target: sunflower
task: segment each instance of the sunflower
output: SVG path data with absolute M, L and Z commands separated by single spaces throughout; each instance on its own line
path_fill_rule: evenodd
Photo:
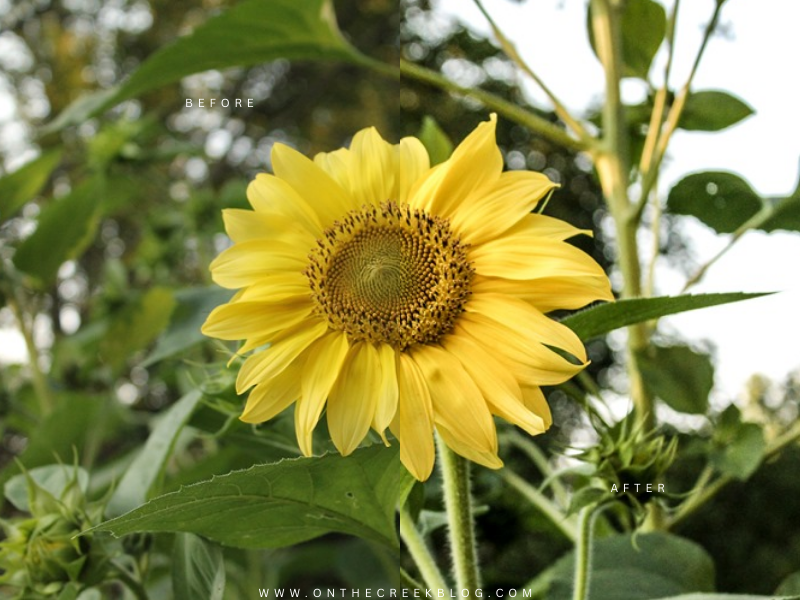
M 500 468 L 494 414 L 536 436 L 551 425 L 550 411 L 539 386 L 558 384 L 570 378 L 588 364 L 583 344 L 571 330 L 544 315 L 550 310 L 579 308 L 594 300 L 612 300 L 609 282 L 598 263 L 564 240 L 585 232 L 531 210 L 556 187 L 544 174 L 530 172 L 503 172 L 503 159 L 495 141 L 496 117 L 480 124 L 456 149 L 449 160 L 433 168 L 420 140 L 404 137 L 397 146 L 385 142 L 373 127 L 356 133 L 349 148 L 316 155 L 312 161 L 286 145 L 274 144 L 271 157 L 274 175 L 259 174 L 246 190 L 253 210 L 223 210 L 225 228 L 234 243 L 211 263 L 212 279 L 221 286 L 239 290 L 230 302 L 214 309 L 203 326 L 204 334 L 226 340 L 245 340 L 239 354 L 251 353 L 242 364 L 236 384 L 238 394 L 250 391 L 241 419 L 252 424 L 267 421 L 295 403 L 294 416 L 299 447 L 305 455 L 312 455 L 312 433 L 325 410 L 332 441 L 342 455 L 350 454 L 373 428 L 387 444 L 387 428 L 399 442 L 402 463 L 419 481 L 429 478 L 434 462 L 434 429 L 456 453 L 490 468 Z

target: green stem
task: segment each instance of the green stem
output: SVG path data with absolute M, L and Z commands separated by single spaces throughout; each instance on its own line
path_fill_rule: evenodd
M 116 578 L 124 584 L 134 595 L 139 600 L 150 600 L 144 585 L 131 575 L 125 568 L 118 564 L 114 563 Z
M 617 229 L 618 259 L 624 282 L 622 297 L 632 298 L 641 296 L 641 270 L 637 240 L 638 222 L 636 211 L 632 210 L 628 192 L 629 170 L 627 154 L 628 142 L 620 90 L 621 66 L 621 41 L 619 5 L 608 0 L 592 0 L 592 24 L 597 52 L 605 71 L 606 95 L 603 111 L 603 145 L 594 157 L 601 185 Z M 646 323 L 642 323 L 628 327 L 628 372 L 633 402 L 639 417 L 649 430 L 654 426 L 653 398 L 644 386 L 637 362 L 637 355 L 647 347 L 649 339 Z
M 502 478 L 510 485 L 518 491 L 538 509 L 542 515 L 549 519 L 570 541 L 575 542 L 578 536 L 576 525 L 573 520 L 566 517 L 556 505 L 536 488 L 528 483 L 522 478 L 515 473 L 505 468 L 501 473 Z
M 566 148 L 578 151 L 587 149 L 587 144 L 583 141 L 573 138 L 561 128 L 529 111 L 482 89 L 464 87 L 454 83 L 438 73 L 405 60 L 400 60 L 400 71 L 402 75 L 447 91 L 476 99 L 488 108 L 496 111 L 508 119 L 526 127 L 532 131 Z
M 480 579 L 475 540 L 473 508 L 472 504 L 470 478 L 470 464 L 468 460 L 456 454 L 438 437 L 439 461 L 442 473 L 444 497 L 448 523 L 448 531 L 453 563 L 453 573 L 458 590 L 469 590 L 471 594 L 480 588 Z
M 7 295 L 7 303 L 15 318 L 24 339 L 29 358 L 32 382 L 39 404 L 41 416 L 46 416 L 52 412 L 54 404 L 46 378 L 39 364 L 39 352 L 33 336 L 33 318 L 29 324 L 14 290 Z
M 588 597 L 590 581 L 589 578 L 591 566 L 592 536 L 593 521 L 597 506 L 593 504 L 582 509 L 579 515 L 578 528 L 578 538 L 575 553 L 575 565 L 573 581 L 574 586 L 572 600 L 586 600 Z
M 695 490 L 686 502 L 682 504 L 674 515 L 667 523 L 665 528 L 670 529 L 680 523 L 719 493 L 723 488 L 737 479 L 729 475 L 724 475 L 709 484 L 703 485 L 708 478 L 707 474 L 703 473 Z M 800 440 L 800 420 L 769 444 L 762 458 L 762 464 L 778 454 L 786 447 Z
M 578 120 L 574 118 L 564 105 L 535 72 L 531 68 L 518 52 L 516 48 L 498 26 L 490 14 L 485 8 L 481 0 L 473 0 L 490 25 L 497 40 L 506 55 L 539 86 L 551 102 L 558 117 L 587 145 L 591 143 L 592 138 L 586 129 Z
M 400 509 L 400 531 L 401 537 L 416 565 L 427 588 L 432 590 L 447 589 L 446 582 L 426 544 L 424 539 L 416 527 L 406 507 Z
M 511 430 L 503 436 L 513 445 L 527 455 L 536 466 L 545 478 L 550 481 L 550 486 L 557 502 L 562 506 L 566 506 L 569 501 L 567 491 L 559 478 L 554 476 L 554 472 L 545 453 L 540 449 L 538 445 L 515 430 Z

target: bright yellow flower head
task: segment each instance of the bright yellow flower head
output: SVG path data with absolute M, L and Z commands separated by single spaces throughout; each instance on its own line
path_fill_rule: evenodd
M 241 288 L 230 302 L 213 310 L 203 327 L 204 334 L 227 340 L 245 340 L 241 354 L 269 344 L 246 359 L 236 380 L 239 394 L 251 389 L 241 420 L 257 424 L 272 418 L 295 402 L 296 435 L 303 454 L 311 455 L 313 431 L 325 408 L 331 439 L 342 455 L 350 454 L 373 428 L 384 438 L 387 427 L 399 441 L 402 462 L 417 479 L 427 480 L 434 464 L 434 428 L 450 448 L 469 459 L 492 468 L 500 468 L 494 414 L 535 435 L 550 427 L 550 412 L 539 386 L 562 383 L 586 366 L 584 346 L 572 331 L 543 315 L 553 309 L 575 309 L 595 300 L 612 300 L 608 278 L 590 257 L 563 241 L 583 231 L 531 211 L 555 186 L 542 173 L 502 171 L 503 161 L 495 140 L 495 117 L 467 137 L 447 162 L 431 169 L 425 147 L 413 137 L 391 146 L 372 128 L 357 132 L 349 148 L 317 155 L 312 161 L 285 145 L 275 144 L 271 157 L 275 175 L 259 174 L 247 190 L 253 210 L 224 210 L 225 228 L 235 244 L 211 263 L 213 280 L 225 288 Z M 547 346 L 564 350 L 578 360 L 566 360 Z

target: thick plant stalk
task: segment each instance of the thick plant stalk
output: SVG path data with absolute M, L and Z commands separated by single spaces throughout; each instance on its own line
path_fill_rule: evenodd
M 474 521 L 469 474 L 470 464 L 468 460 L 456 454 L 442 442 L 441 438 L 437 438 L 439 450 L 439 459 L 442 471 L 444 495 L 448 524 L 448 531 L 453 563 L 453 573 L 458 590 L 469 590 L 471 594 L 481 587 L 475 540 Z

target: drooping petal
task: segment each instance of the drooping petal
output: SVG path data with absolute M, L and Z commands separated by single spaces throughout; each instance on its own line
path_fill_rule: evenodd
M 523 385 L 521 388 L 523 400 L 526 407 L 531 411 L 540 416 L 543 420 L 545 428 L 549 428 L 552 423 L 551 411 L 542 391 L 538 386 L 529 386 Z
M 441 424 L 437 422 L 437 432 L 448 447 L 458 454 L 476 463 L 491 469 L 499 469 L 503 467 L 503 463 L 496 452 L 491 452 L 477 449 L 464 442 L 462 437 L 447 428 Z
M 475 193 L 468 196 L 458 211 L 451 216 L 451 223 L 454 231 L 458 232 L 466 243 L 475 244 L 494 239 L 519 223 L 557 185 L 540 173 L 524 171 L 504 172 L 490 191 L 481 194 Z
M 435 450 L 433 438 L 433 409 L 430 394 L 423 373 L 407 353 L 397 353 L 397 379 L 399 398 L 398 408 L 394 419 L 391 424 L 391 430 L 400 442 L 400 457 L 402 463 L 417 480 L 424 481 L 428 479 L 432 471 L 435 458 Z
M 331 331 L 315 343 L 309 350 L 302 373 L 301 383 L 301 397 L 296 406 L 295 417 L 296 434 L 299 446 L 304 455 L 311 456 L 313 452 L 312 443 L 313 431 L 318 422 L 330 391 L 338 377 L 349 347 L 346 337 L 342 332 Z
M 430 172 L 426 178 L 419 180 L 412 191 L 410 204 L 416 208 L 422 208 L 431 215 L 450 218 L 456 215 L 464 199 L 473 194 L 483 193 L 498 181 L 503 165 L 502 157 L 495 140 L 496 116 L 492 115 L 490 120 L 482 123 L 456 148 L 450 159 Z
M 326 333 L 328 327 L 326 322 L 318 318 L 310 317 L 297 325 L 286 329 L 267 350 L 251 355 L 243 364 L 239 372 L 236 383 L 237 393 L 241 393 L 258 383 L 272 378 L 282 371 L 316 340 Z
M 274 171 L 276 176 L 290 184 L 296 191 L 312 208 L 319 217 L 320 222 L 323 228 L 327 228 L 336 220 L 359 206 L 339 184 L 314 162 L 290 147 L 282 144 L 276 143 L 273 147 L 271 159 Z
M 442 342 L 445 349 L 456 357 L 479 388 L 489 405 L 491 412 L 524 429 L 533 436 L 546 431 L 543 418 L 526 408 L 519 384 L 510 371 L 472 340 L 464 336 L 447 335 Z
M 505 236 L 470 248 L 468 256 L 473 263 L 477 273 L 483 275 L 518 280 L 530 280 L 547 277 L 600 276 L 604 275 L 601 267 L 586 253 L 567 243 L 544 238 L 533 238 L 522 244 L 515 237 Z
M 474 294 L 465 307 L 466 311 L 479 314 L 494 320 L 510 329 L 515 329 L 521 334 L 531 340 L 567 351 L 584 364 L 587 359 L 583 343 L 571 329 L 545 316 L 525 302 L 518 299 L 500 294 Z
M 472 291 L 477 294 L 486 293 L 496 293 L 509 295 L 527 302 L 543 313 L 559 309 L 571 310 L 581 308 L 592 302 L 599 300 L 614 301 L 607 276 L 546 277 L 530 281 L 483 277 L 477 274 L 473 280 Z
M 411 349 L 411 355 L 423 374 L 431 396 L 435 424 L 444 427 L 464 446 L 470 447 L 481 453 L 497 454 L 497 440 L 494 422 L 481 392 L 456 358 L 441 347 L 430 345 L 421 345 Z
M 583 365 L 573 364 L 533 339 L 492 319 L 476 313 L 464 313 L 453 331 L 457 335 L 468 335 L 491 354 L 496 355 L 503 365 L 511 371 L 520 383 L 534 386 L 541 385 L 556 385 L 567 380 L 583 369 Z
M 374 418 L 377 401 L 381 388 L 381 365 L 378 350 L 369 342 L 358 342 L 351 347 L 338 378 L 329 395 L 327 413 L 328 426 L 333 443 L 343 456 L 347 456 L 355 450 L 367 434 Z
M 304 359 L 302 355 L 273 378 L 257 385 L 249 394 L 243 413 L 239 418 L 244 422 L 251 423 L 259 423 L 267 421 L 280 413 L 300 397 L 300 376 Z
M 237 340 L 255 337 L 265 337 L 301 322 L 311 314 L 314 306 L 309 297 L 294 297 L 277 302 L 243 301 L 221 305 L 212 311 L 201 329 L 203 334 L 225 340 Z
M 232 289 L 243 287 L 259 283 L 261 279 L 276 271 L 302 272 L 308 262 L 306 258 L 307 250 L 304 246 L 281 241 L 267 240 L 254 240 L 237 244 L 225 250 L 213 260 L 210 266 L 213 280 L 220 286 Z
M 398 405 L 398 388 L 396 358 L 397 352 L 388 344 L 381 344 L 378 348 L 381 369 L 381 380 L 375 413 L 372 426 L 382 437 L 386 443 L 384 431 L 394 419 Z

